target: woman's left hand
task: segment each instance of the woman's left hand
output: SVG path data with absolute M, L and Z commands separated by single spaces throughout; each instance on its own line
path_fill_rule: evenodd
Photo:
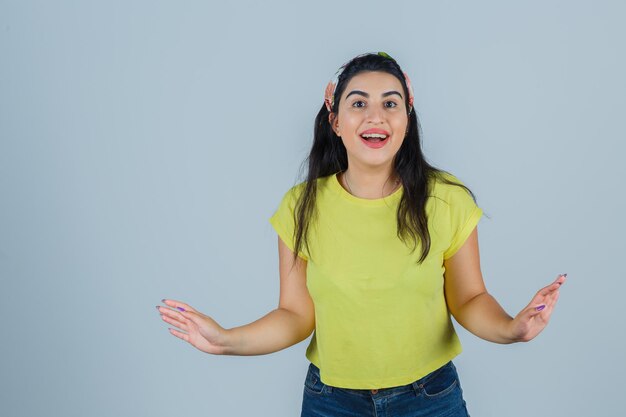
M 510 324 L 510 334 L 514 341 L 519 342 L 528 342 L 537 336 L 547 325 L 553 310 L 557 302 L 561 285 L 565 282 L 567 273 L 559 276 L 554 282 L 538 291 L 531 301 L 513 320 Z M 546 307 L 540 308 L 541 304 Z M 537 311 L 537 307 L 542 309 Z

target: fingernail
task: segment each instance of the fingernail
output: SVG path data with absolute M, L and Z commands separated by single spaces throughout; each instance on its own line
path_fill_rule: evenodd
M 545 304 L 543 305 L 539 305 L 541 306 L 536 307 L 536 311 L 541 311 L 545 308 Z
M 162 299 L 162 302 L 165 303 L 166 299 Z
M 156 308 L 160 313 L 159 307 L 161 306 L 156 306 Z
M 563 274 L 560 274 L 564 277 L 567 277 L 567 273 Z
M 177 309 L 184 312 L 185 311 L 187 311 L 185 309 L 181 307 L 177 307 Z

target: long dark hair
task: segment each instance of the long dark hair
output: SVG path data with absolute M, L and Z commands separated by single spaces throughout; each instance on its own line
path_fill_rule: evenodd
M 422 252 L 417 264 L 422 263 L 429 253 L 431 241 L 427 225 L 427 216 L 425 207 L 432 185 L 432 181 L 436 178 L 446 183 L 462 187 L 476 200 L 474 194 L 465 185 L 450 181 L 444 175 L 449 173 L 433 166 L 426 161 L 421 149 L 420 128 L 415 110 L 411 108 L 407 134 L 393 161 L 394 170 L 399 177 L 404 188 L 397 212 L 397 236 L 406 244 L 409 239 L 413 242 L 413 252 L 416 248 L 419 240 L 422 244 Z M 316 207 L 317 183 L 318 178 L 335 174 L 346 170 L 348 166 L 347 152 L 343 143 L 335 133 L 328 120 L 329 112 L 323 104 L 315 119 L 314 138 L 311 150 L 303 165 L 308 165 L 308 172 L 305 187 L 296 201 L 294 213 L 294 261 L 304 245 L 310 253 L 308 238 L 309 227 L 318 215 Z M 409 109 L 408 90 L 402 70 L 394 59 L 385 54 L 372 54 L 360 55 L 348 62 L 337 80 L 332 111 L 337 115 L 341 96 L 350 79 L 359 73 L 367 71 L 377 71 L 389 73 L 399 79 L 404 91 L 406 109 Z

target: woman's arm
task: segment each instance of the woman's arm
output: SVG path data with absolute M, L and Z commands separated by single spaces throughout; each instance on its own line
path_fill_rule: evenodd
M 222 327 L 210 317 L 196 310 L 187 304 L 176 300 L 162 300 L 171 309 L 156 306 L 165 321 L 179 328 L 177 329 L 170 328 L 171 334 L 191 344 L 198 349 L 210 354 L 233 355 L 262 355 L 278 351 L 300 342 L 310 336 L 315 328 L 315 317 L 314 306 L 306 285 L 306 261 L 300 257 L 293 261 L 293 253 L 279 237 L 278 241 L 279 257 L 280 289 L 279 303 L 278 307 L 256 321 L 242 326 L 226 329 Z
M 461 248 L 450 258 L 444 261 L 445 272 L 444 289 L 449 310 L 457 321 L 470 332 L 483 339 L 497 343 L 506 344 L 531 340 L 545 328 L 558 298 L 560 285 L 565 281 L 565 276 L 559 276 L 556 281 L 538 291 L 529 304 L 513 319 L 486 290 L 480 267 L 477 229 L 476 227 Z M 544 309 L 538 310 L 534 307 L 545 303 Z

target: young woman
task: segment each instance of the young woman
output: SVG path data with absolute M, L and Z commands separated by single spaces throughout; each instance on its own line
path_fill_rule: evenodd
M 453 175 L 430 165 L 422 154 L 418 122 L 413 106 L 413 94 L 409 78 L 392 57 L 382 52 L 357 56 L 341 67 L 327 87 L 323 105 L 316 118 L 313 145 L 308 159 L 308 178 L 287 191 L 270 221 L 278 235 L 280 290 L 279 307 L 253 323 L 226 330 L 209 317 L 180 301 L 162 300 L 170 308 L 158 307 L 163 320 L 181 330 L 170 329 L 171 334 L 207 353 L 233 355 L 258 355 L 279 351 L 313 335 L 305 355 L 311 361 L 304 383 L 302 416 L 468 416 L 457 371 L 452 361 L 462 350 L 449 315 L 469 331 L 482 339 L 503 344 L 530 341 L 546 327 L 567 274 L 560 275 L 553 283 L 539 290 L 528 305 L 512 319 L 486 290 L 480 270 L 477 225 L 483 211 L 476 205 L 473 193 Z

